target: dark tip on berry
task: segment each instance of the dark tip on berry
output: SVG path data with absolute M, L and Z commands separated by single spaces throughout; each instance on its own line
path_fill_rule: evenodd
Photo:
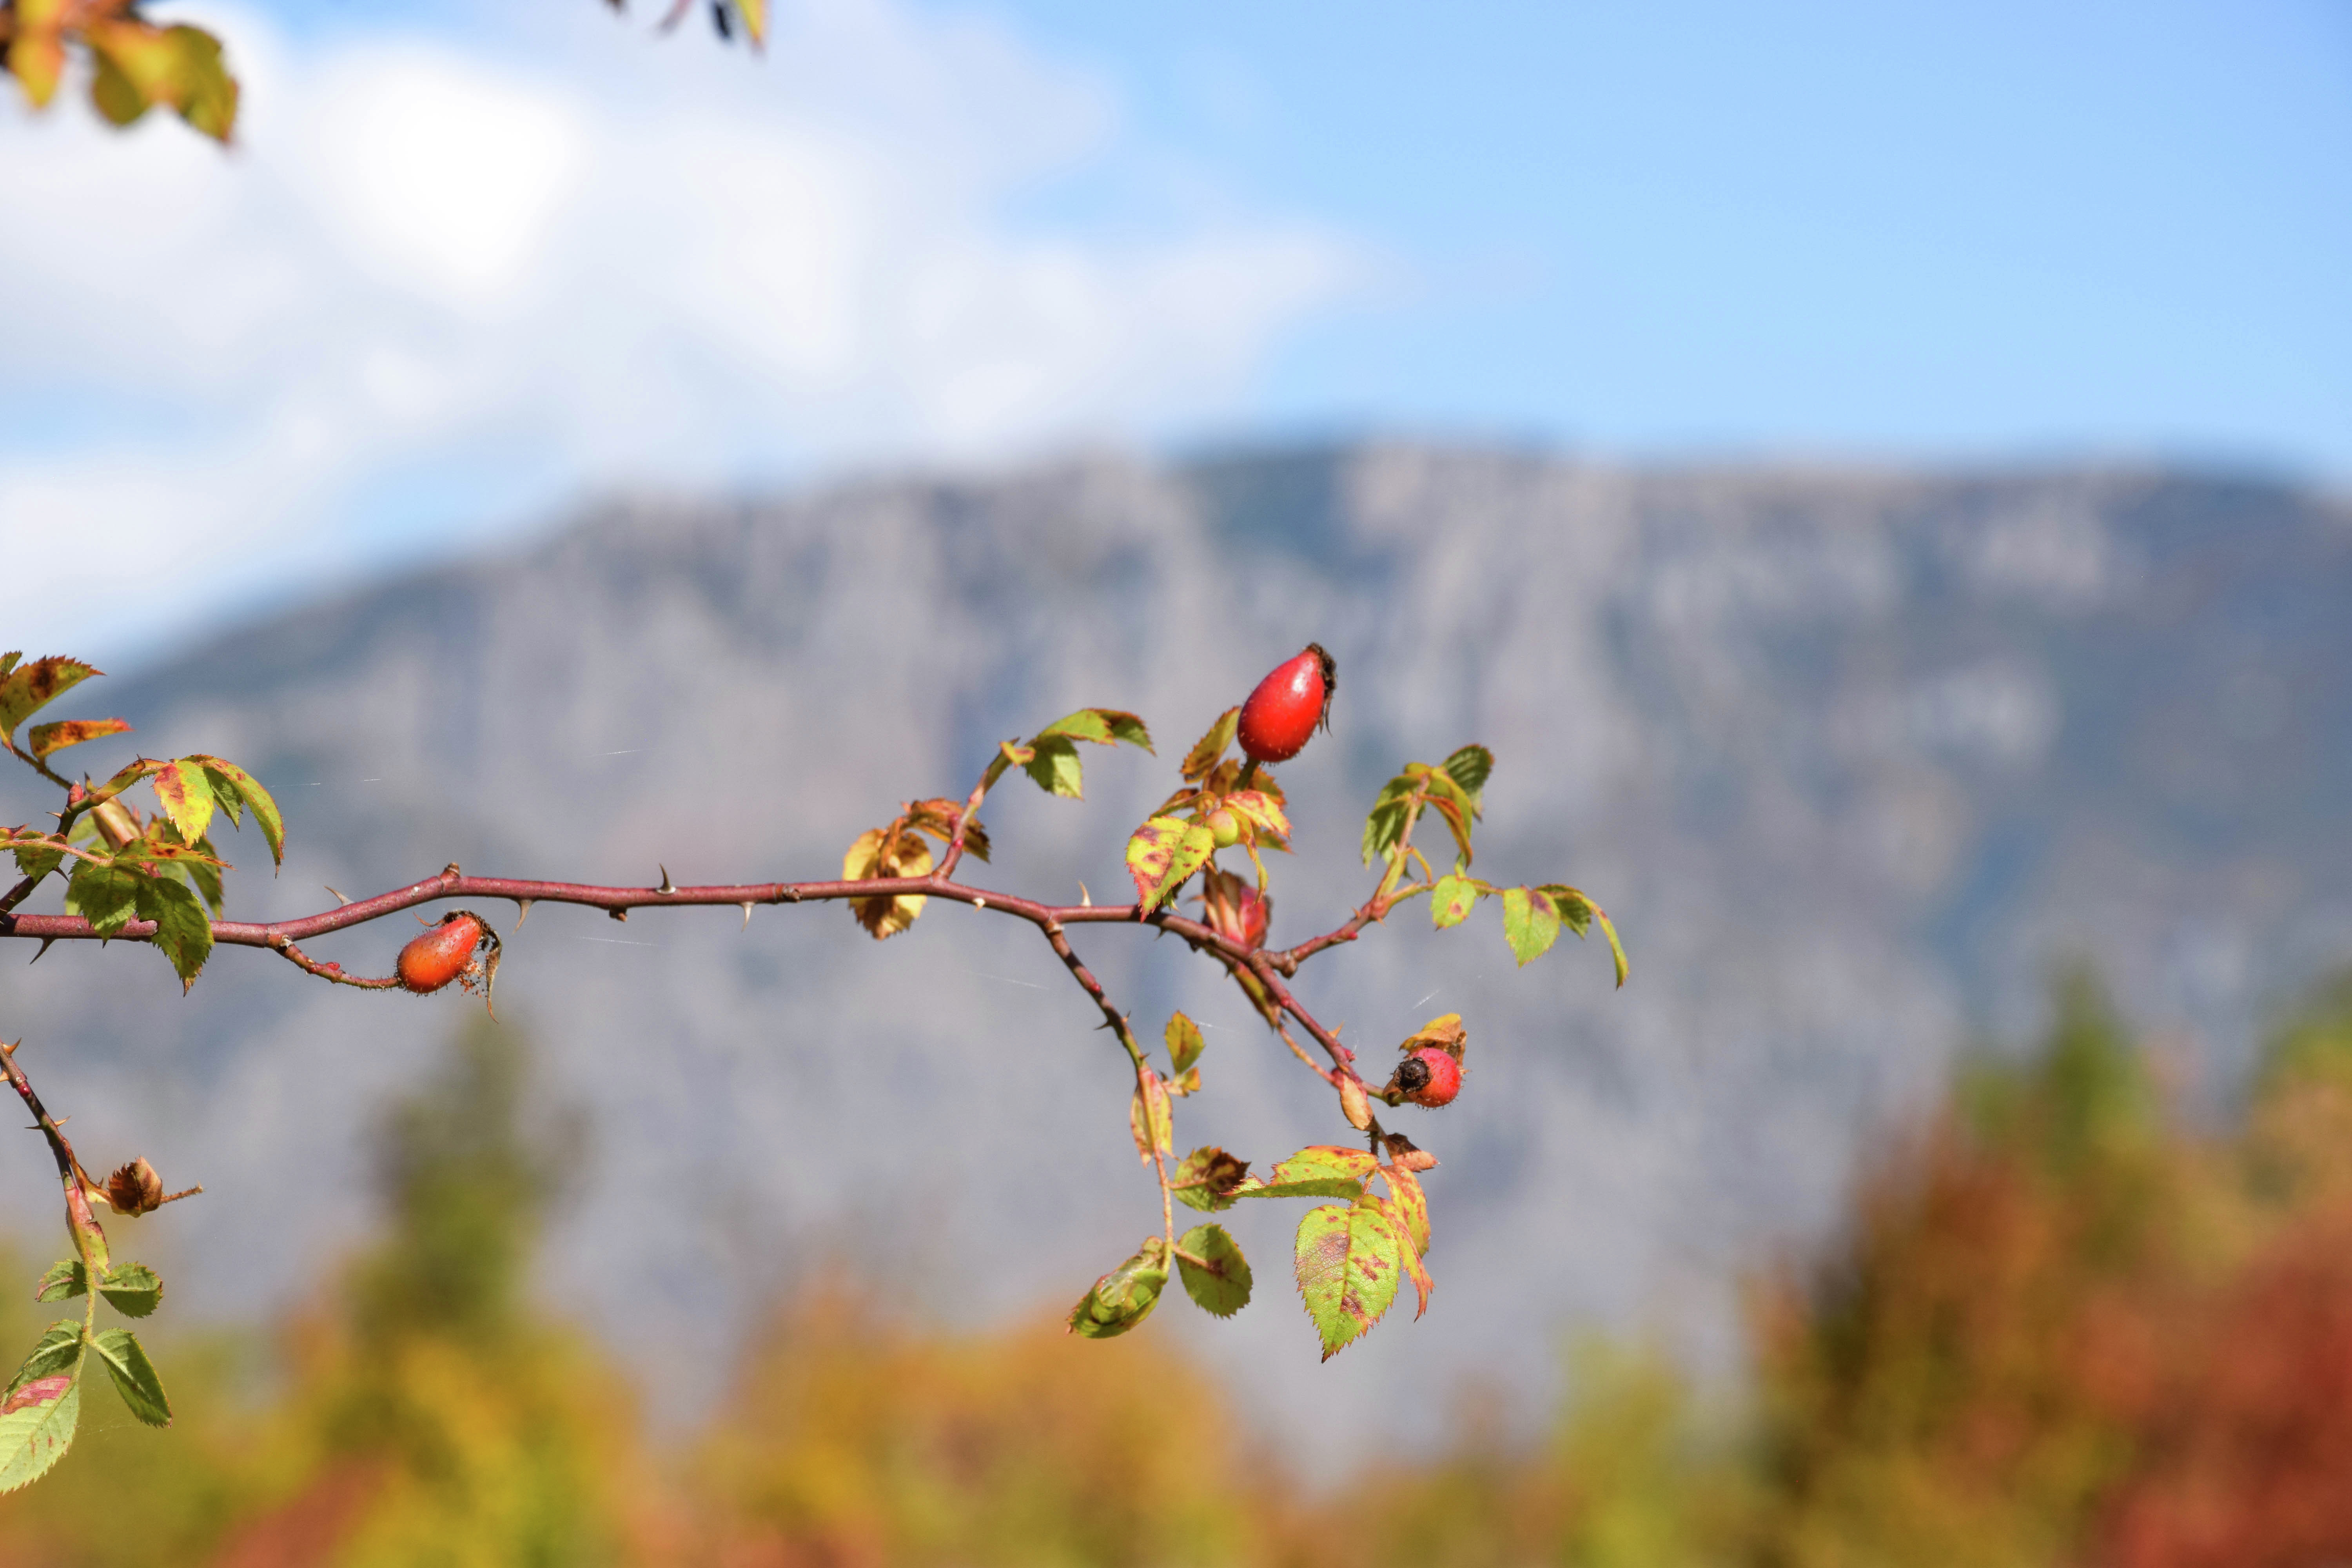
M 1431 1068 L 1416 1056 L 1408 1058 L 1401 1064 L 1396 1072 L 1396 1084 L 1407 1094 L 1417 1092 L 1427 1085 L 1431 1077 Z

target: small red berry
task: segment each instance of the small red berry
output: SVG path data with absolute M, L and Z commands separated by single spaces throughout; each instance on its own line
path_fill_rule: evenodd
M 472 967 L 474 952 L 485 940 L 487 929 L 478 917 L 462 910 L 446 914 L 441 922 L 409 942 L 399 953 L 394 971 L 403 987 L 420 994 L 433 993 L 467 973 Z
M 1407 1100 L 1426 1107 L 1440 1107 L 1451 1102 L 1460 1090 L 1463 1068 L 1452 1053 L 1439 1047 L 1424 1047 L 1407 1057 L 1398 1067 L 1391 1086 Z
M 1336 688 L 1336 662 L 1319 645 L 1310 644 L 1300 654 L 1276 668 L 1261 681 L 1242 707 L 1236 732 L 1243 752 L 1255 763 L 1286 762 L 1303 749 L 1318 725 L 1328 729 L 1329 705 Z

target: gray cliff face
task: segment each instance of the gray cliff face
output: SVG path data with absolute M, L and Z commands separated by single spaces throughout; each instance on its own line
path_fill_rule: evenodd
M 1194 734 L 1310 637 L 1340 660 L 1334 732 L 1286 769 L 1300 853 L 1276 866 L 1278 942 L 1334 924 L 1370 884 L 1355 854 L 1362 809 L 1393 767 L 1482 739 L 1498 753 L 1477 868 L 1496 880 L 1572 880 L 1612 909 L 1633 954 L 1633 983 L 1613 994 L 1597 942 L 1514 970 L 1491 906 L 1444 934 L 1416 907 L 1302 973 L 1302 994 L 1371 1058 L 1435 1012 L 1466 1016 L 1474 1076 L 1456 1107 L 1403 1118 L 1436 1154 L 1431 1320 L 1395 1320 L 1326 1366 L 1286 1284 L 1291 1204 L 1228 1215 L 1258 1268 L 1260 1300 L 1229 1325 L 1172 1301 L 1150 1331 L 1183 1334 L 1280 1422 L 1434 1421 L 1466 1373 L 1543 1387 L 1561 1324 L 1640 1325 L 1720 1367 L 1734 1363 L 1733 1275 L 1830 1220 L 1856 1150 L 1932 1093 L 1956 1047 L 2031 1027 L 2052 959 L 2094 957 L 2137 1017 L 2185 1041 L 2196 1104 L 2225 1095 L 2269 1008 L 2352 947 L 2352 515 L 2284 488 L 2146 473 L 1628 472 L 1496 452 L 1370 447 L 1151 468 L 1106 459 L 991 481 L 874 483 L 775 503 L 614 506 L 522 554 L 453 566 L 252 626 L 74 708 L 131 717 L 149 755 L 210 750 L 252 765 L 287 806 L 289 858 L 275 882 L 250 831 L 233 847 L 232 913 L 283 917 L 438 869 L 646 883 L 820 876 L 904 797 L 963 792 L 996 742 L 1089 702 L 1142 711 L 1160 756 L 1087 749 L 1087 801 L 1050 801 L 1016 779 L 987 810 L 1000 860 L 973 878 L 1043 897 L 1121 897 L 1120 847 Z M 1124 1060 L 1028 927 L 935 906 L 908 935 L 876 945 L 837 908 L 604 917 L 543 906 L 508 935 L 499 1006 L 595 1131 L 547 1271 L 550 1301 L 597 1322 L 654 1377 L 657 1408 L 689 1413 L 721 1380 L 732 1338 L 764 1295 L 845 1258 L 951 1321 L 1058 1310 L 1156 1225 L 1157 1198 L 1126 1137 Z M 247 1310 L 308 1289 L 362 1223 L 370 1104 L 431 1051 L 467 1003 L 334 992 L 257 952 L 224 951 L 186 1002 L 159 957 L 65 945 L 8 984 L 9 1025 L 90 1151 L 149 1152 L 170 1181 L 208 1187 L 138 1240 L 196 1311 Z M 1323 1092 L 1197 960 L 1129 931 L 1083 933 L 1081 952 L 1152 1030 L 1178 1005 L 1211 1026 L 1207 1094 L 1181 1105 L 1179 1144 L 1216 1142 L 1260 1163 L 1345 1131 Z M 317 955 L 382 973 L 403 934 L 381 924 L 313 944 Z M 37 1193 L 46 1155 L 28 1139 L 0 1155 L 12 1191 Z

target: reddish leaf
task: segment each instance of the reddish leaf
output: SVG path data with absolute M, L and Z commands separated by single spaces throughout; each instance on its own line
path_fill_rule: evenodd
M 89 677 L 102 673 L 86 663 L 67 658 L 48 657 L 14 667 L 0 681 L 0 737 L 12 738 L 18 725 L 54 699 Z
M 90 721 L 62 721 L 33 726 L 27 732 L 28 750 L 35 758 L 43 759 L 60 750 L 109 735 L 130 732 L 132 727 L 121 718 Z
M 1130 1105 L 1130 1129 L 1142 1163 L 1152 1163 L 1155 1154 L 1172 1155 L 1172 1113 L 1165 1084 L 1149 1065 L 1138 1068 L 1138 1085 Z
M 1301 1221 L 1295 1244 L 1295 1273 L 1303 1300 L 1321 1339 L 1326 1361 L 1370 1328 L 1392 1303 L 1399 1282 L 1403 1247 L 1393 1222 L 1375 1207 L 1331 1205 L 1310 1209 Z

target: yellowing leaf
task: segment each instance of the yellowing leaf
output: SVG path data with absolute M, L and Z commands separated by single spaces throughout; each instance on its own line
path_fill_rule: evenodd
M 1546 884 L 1536 889 L 1551 900 L 1561 919 L 1581 938 L 1595 921 L 1601 926 L 1612 950 L 1616 984 L 1622 988 L 1628 975 L 1627 959 L 1613 923 L 1601 907 L 1579 889 L 1563 884 Z
M 1231 793 L 1224 797 L 1225 806 L 1244 818 L 1252 826 L 1278 842 L 1287 840 L 1292 829 L 1282 806 L 1276 797 L 1264 791 L 1254 789 Z
M 1417 1320 L 1425 1310 L 1434 1284 L 1422 1261 L 1420 1246 L 1416 1244 L 1408 1222 L 1399 1214 L 1393 1203 L 1368 1194 L 1359 1204 L 1360 1210 L 1376 1215 L 1379 1222 L 1388 1226 L 1395 1237 L 1397 1257 L 1406 1275 L 1415 1285 L 1418 1302 L 1415 1316 Z
M 1149 1065 L 1138 1068 L 1138 1086 L 1131 1101 L 1130 1115 L 1131 1131 L 1142 1163 L 1152 1163 L 1155 1154 L 1172 1155 L 1172 1112 L 1165 1084 Z
M 1353 1199 L 1362 1194 L 1365 1182 L 1377 1168 L 1377 1161 L 1365 1150 L 1328 1145 L 1305 1148 L 1274 1166 L 1264 1180 L 1246 1179 L 1234 1189 L 1234 1197 L 1339 1196 Z
M 1460 923 L 1474 909 L 1479 896 L 1477 886 L 1474 880 L 1458 873 L 1453 873 L 1441 878 L 1433 887 L 1431 895 L 1433 922 L 1437 929 L 1445 929 Z
M 167 763 L 156 772 L 151 783 L 159 802 L 185 843 L 192 845 L 205 835 L 215 808 L 214 794 L 201 762 L 189 758 Z
M 904 828 L 904 818 L 885 828 L 872 829 L 860 836 L 845 855 L 843 879 L 847 881 L 928 876 L 933 862 L 928 847 Z M 919 917 L 928 899 L 922 894 L 902 894 L 854 900 L 850 905 L 854 918 L 879 942 L 906 930 Z
M 18 725 L 54 699 L 89 677 L 101 673 L 84 662 L 61 657 L 51 657 L 19 665 L 0 679 L 0 737 L 12 737 Z M 11 48 L 11 67 L 17 65 L 16 57 L 26 46 L 21 37 Z
M 1431 1236 L 1426 1196 L 1414 1173 L 1398 1164 L 1388 1164 L 1381 1167 L 1381 1174 L 1389 1187 L 1391 1210 L 1402 1223 L 1416 1254 L 1427 1252 Z
M 1206 863 L 1215 847 L 1213 834 L 1207 826 L 1167 817 L 1154 817 L 1140 826 L 1129 839 L 1125 858 L 1143 907 L 1149 911 L 1172 895 L 1186 879 Z
M 1240 710 L 1238 706 L 1226 710 L 1188 752 L 1181 765 L 1181 776 L 1188 781 L 1198 781 L 1205 777 L 1215 767 L 1235 735 Z
M 1169 1051 L 1173 1070 L 1181 1076 L 1194 1065 L 1204 1048 L 1204 1040 L 1199 1026 L 1180 1010 L 1172 1015 L 1164 1032 L 1164 1041 Z
M 285 840 L 282 816 L 272 795 L 244 768 L 218 757 L 196 753 L 180 761 L 200 764 L 210 782 L 215 805 L 227 812 L 233 824 L 242 826 L 239 806 L 248 807 L 272 851 L 274 862 L 282 865 Z
M 132 727 L 120 718 L 92 721 L 63 721 L 33 726 L 27 732 L 28 751 L 39 760 L 66 748 L 112 734 L 130 732 Z
M 1549 896 L 1537 889 L 1522 887 L 1503 891 L 1505 936 L 1518 964 L 1523 966 L 1549 949 L 1557 940 L 1561 923 L 1559 912 Z
M 1303 1302 L 1320 1336 L 1325 1361 L 1364 1333 L 1388 1309 L 1395 1296 L 1402 1267 L 1400 1236 L 1387 1216 L 1372 1207 L 1329 1205 L 1311 1209 L 1301 1219 L 1295 1244 L 1295 1272 Z

